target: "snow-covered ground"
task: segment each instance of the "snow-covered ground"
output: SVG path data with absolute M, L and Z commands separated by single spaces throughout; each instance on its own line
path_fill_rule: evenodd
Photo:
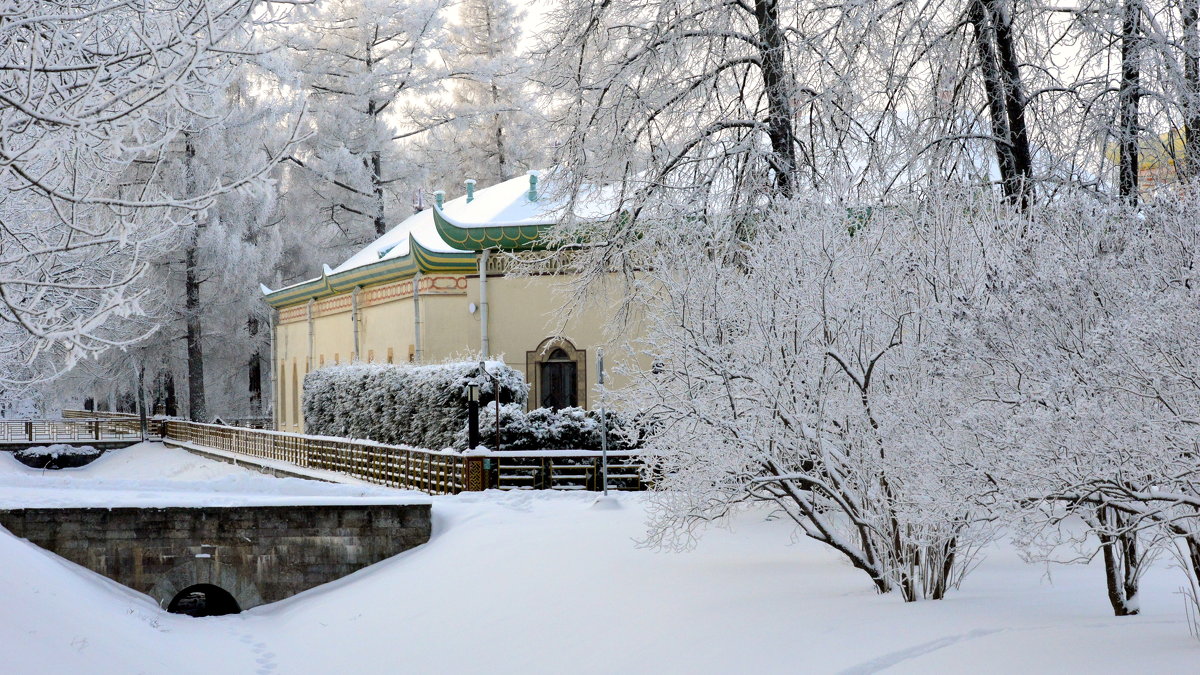
M 0 452 L 0 508 L 71 506 L 229 506 L 238 505 L 384 503 L 429 502 L 428 498 L 418 493 L 393 490 L 363 483 L 337 484 L 294 478 L 276 478 L 220 462 L 203 459 L 181 449 L 169 448 L 157 443 L 144 443 L 129 448 L 108 452 L 87 466 L 55 471 L 30 470 L 6 453 Z
M 428 544 L 323 587 L 239 615 L 198 619 L 164 613 L 151 600 L 6 534 L 0 537 L 0 599 L 0 671 L 16 673 L 460 673 L 652 672 L 656 673 L 939 672 L 1107 672 L 1184 673 L 1200 671 L 1200 644 L 1188 637 L 1174 569 L 1155 568 L 1144 581 L 1142 617 L 1112 618 L 1098 566 L 1045 568 L 1023 564 L 1007 547 L 996 547 L 962 589 L 945 601 L 908 604 L 872 593 L 865 577 L 813 543 L 790 541 L 791 527 L 759 510 L 739 516 L 731 530 L 713 530 L 692 553 L 662 553 L 637 548 L 632 541 L 642 533 L 642 495 L 621 495 L 619 510 L 592 509 L 593 494 L 484 493 L 434 499 L 434 539 Z M 93 503 L 106 498 L 120 504 L 200 503 L 206 493 L 214 503 L 414 498 L 414 493 L 271 478 L 154 445 L 109 454 L 89 467 L 43 475 L 0 456 L 0 481 L 6 506 Z

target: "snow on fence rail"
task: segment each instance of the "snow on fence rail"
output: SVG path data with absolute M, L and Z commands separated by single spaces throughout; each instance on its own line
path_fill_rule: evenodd
M 268 416 L 236 417 L 217 416 L 212 422 L 215 424 L 256 429 L 269 429 L 272 424 L 272 418 Z M 83 418 L 130 420 L 139 420 L 140 416 L 135 413 L 129 413 L 110 411 L 94 411 L 66 409 L 62 410 L 64 419 Z M 159 423 L 166 421 L 164 416 L 152 416 L 147 419 Z
M 434 494 L 452 494 L 469 489 L 466 458 L 461 455 L 342 439 L 172 420 L 165 423 L 164 441 L 176 441 L 260 459 L 283 461 L 305 468 L 332 471 L 370 482 L 398 488 L 419 490 Z
M 580 450 L 524 451 L 462 453 L 451 450 L 440 451 L 357 440 L 176 420 L 148 419 L 148 435 L 259 459 L 288 462 L 304 468 L 332 471 L 373 483 L 437 494 L 446 494 L 487 489 L 542 489 L 599 491 L 602 487 L 601 452 Z M 636 452 L 609 452 L 609 488 L 616 490 L 643 490 L 642 465 Z M 139 416 L 127 413 L 63 410 L 63 417 L 72 422 L 77 418 L 104 417 L 85 421 L 109 428 L 128 429 L 126 439 L 139 435 Z M 86 440 L 92 437 L 64 438 L 59 440 Z
M 356 440 L 170 420 L 164 423 L 163 437 L 166 442 L 178 442 L 266 460 L 284 461 L 305 468 L 332 471 L 370 482 L 398 488 L 419 490 L 432 494 L 450 494 L 488 489 L 546 489 L 601 490 L 601 453 L 592 451 L 541 451 L 462 453 L 451 450 L 439 451 Z M 610 453 L 610 490 L 644 490 L 638 458 L 633 452 Z

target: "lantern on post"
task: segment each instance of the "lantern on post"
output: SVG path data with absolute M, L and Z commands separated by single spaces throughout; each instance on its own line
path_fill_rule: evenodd
M 470 450 L 475 448 L 480 444 L 479 425 L 479 402 L 480 386 L 477 381 L 472 381 L 468 386 L 468 443 Z

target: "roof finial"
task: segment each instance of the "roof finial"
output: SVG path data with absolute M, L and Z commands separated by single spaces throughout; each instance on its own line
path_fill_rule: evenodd
M 529 171 L 529 186 L 528 197 L 529 201 L 537 201 L 538 197 L 537 187 L 538 179 L 538 175 L 536 171 Z
M 444 200 L 445 196 L 445 192 L 442 190 L 436 190 L 434 194 L 436 205 L 439 209 L 443 207 Z
M 466 200 L 469 204 L 474 198 L 474 191 L 476 183 L 476 180 L 472 178 L 465 179 L 466 191 Z

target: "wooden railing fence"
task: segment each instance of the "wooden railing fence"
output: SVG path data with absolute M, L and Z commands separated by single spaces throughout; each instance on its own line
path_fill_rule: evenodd
M 140 421 L 135 417 L 131 419 L 104 418 L 98 419 L 73 417 L 68 419 L 0 420 L 0 443 L 36 443 L 41 442 L 52 443 L 98 441 L 132 441 L 141 439 Z M 152 422 L 148 424 L 148 436 L 158 438 L 160 425 Z
M 180 421 L 167 421 L 164 439 L 167 443 L 177 441 L 260 459 L 284 461 L 303 468 L 332 471 L 363 480 L 391 487 L 420 490 L 433 494 L 453 494 L 467 489 L 467 458 L 456 453 L 443 453 L 397 446 L 388 446 L 348 440 Z
M 361 441 L 179 421 L 165 421 L 164 440 L 169 443 L 175 441 L 259 459 L 283 461 L 305 468 L 333 471 L 369 482 L 397 488 L 418 490 L 433 494 L 451 494 L 488 489 L 555 489 L 600 490 L 602 481 L 600 453 L 587 451 L 512 452 L 470 454 L 451 451 L 437 451 Z M 632 453 L 610 453 L 610 490 L 644 490 L 636 456 Z
M 150 434 L 168 443 L 179 442 L 251 458 L 287 462 L 303 468 L 332 471 L 376 484 L 437 494 L 449 494 L 493 488 L 506 489 L 602 490 L 601 453 L 594 451 L 514 451 L 471 454 L 388 445 L 365 441 L 175 420 L 151 419 Z M 609 488 L 615 490 L 645 490 L 637 453 L 612 451 L 609 455 Z M 65 410 L 63 414 L 69 424 L 86 415 L 104 415 L 105 419 L 79 420 L 80 429 L 116 429 L 134 439 L 139 433 L 137 414 Z M 66 437 L 62 440 L 86 440 Z

